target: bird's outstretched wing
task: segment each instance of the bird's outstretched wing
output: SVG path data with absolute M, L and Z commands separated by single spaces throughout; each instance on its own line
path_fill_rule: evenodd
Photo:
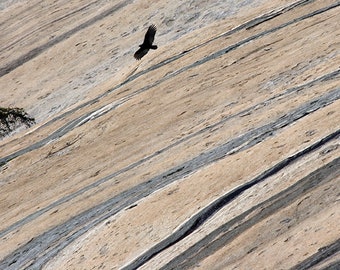
M 157 30 L 156 26 L 153 23 L 148 29 L 145 35 L 144 41 L 143 44 L 144 46 L 151 47 L 154 40 L 155 34 Z
M 148 49 L 141 47 L 140 49 L 135 52 L 134 57 L 135 59 L 139 60 L 144 56 L 146 55 L 149 50 L 150 49 Z
M 153 24 L 151 25 L 150 25 L 145 35 L 144 39 L 143 44 L 139 45 L 140 46 L 139 50 L 135 52 L 134 57 L 138 60 L 139 60 L 145 55 L 148 53 L 149 49 L 157 49 L 157 47 L 156 45 L 152 45 L 153 43 L 156 31 L 157 30 L 155 25 Z

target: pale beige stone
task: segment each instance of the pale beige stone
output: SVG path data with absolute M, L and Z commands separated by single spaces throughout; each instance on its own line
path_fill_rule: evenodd
M 339 86 L 339 75 L 333 80 L 317 82 L 297 92 L 285 93 L 288 89 L 305 84 L 339 69 L 339 7 L 295 23 L 250 42 L 201 65 L 194 66 L 195 62 L 248 38 L 336 2 L 329 0 L 312 2 L 294 9 L 252 28 L 225 35 L 230 30 L 256 17 L 289 6 L 293 0 L 260 1 L 236 10 L 236 6 L 226 7 L 233 15 L 213 21 L 208 15 L 218 11 L 216 5 L 206 8 L 207 1 L 196 2 L 197 10 L 208 16 L 191 24 L 184 13 L 189 1 L 132 1 L 121 9 L 75 32 L 0 78 L 0 106 L 24 107 L 38 120 L 35 126 L 0 141 L 1 158 L 35 143 L 82 116 L 89 114 L 88 119 L 62 136 L 37 149 L 13 159 L 0 168 L 0 197 L 1 231 L 40 210 L 50 207 L 38 216 L 1 238 L 0 261 L 30 240 L 125 191 L 246 133 L 273 122 L 311 101 L 321 97 Z M 65 248 L 45 265 L 45 269 L 119 269 L 170 235 L 200 210 L 220 197 L 257 176 L 281 161 L 312 145 L 340 128 L 340 103 L 339 99 L 276 131 L 262 142 L 243 150 L 245 143 L 224 157 L 201 168 L 137 201 L 135 207 L 123 210 L 90 229 Z M 196 267 L 204 269 L 288 269 L 339 238 L 339 200 L 336 196 L 340 178 L 339 173 L 332 180 L 310 191 L 247 230 L 225 246 L 197 263 Z M 0 68 L 32 50 L 49 42 L 114 7 L 116 1 L 34 1 L 10 1 L 0 12 L 2 30 L 0 40 Z M 190 235 L 148 261 L 141 269 L 159 269 L 220 226 L 254 206 L 263 202 L 340 156 L 340 141 L 335 139 L 297 160 L 274 175 L 243 193 L 212 216 Z M 155 23 L 158 27 L 155 43 L 160 47 L 137 63 L 132 56 L 142 39 L 149 22 Z M 187 50 L 183 57 L 150 71 L 112 91 L 114 87 L 127 79 Z M 148 160 L 90 188 L 92 184 L 143 159 Z M 83 107 L 47 125 L 48 121 L 100 96 L 99 101 Z M 84 192 L 53 207 L 53 203 L 86 188 Z M 279 223 L 288 217 L 295 220 L 290 229 Z M 167 150 L 151 156 L 163 149 Z

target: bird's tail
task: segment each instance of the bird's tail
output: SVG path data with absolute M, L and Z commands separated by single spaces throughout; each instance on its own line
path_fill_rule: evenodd
M 152 49 L 156 50 L 158 48 L 157 45 L 152 45 L 151 48 Z

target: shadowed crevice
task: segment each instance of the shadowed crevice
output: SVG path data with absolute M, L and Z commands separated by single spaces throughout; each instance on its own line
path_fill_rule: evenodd
M 298 18 L 292 20 L 277 27 L 265 31 L 248 38 L 212 54 L 174 72 L 153 83 L 138 90 L 131 94 L 121 102 L 119 102 L 109 110 L 102 114 L 99 114 L 95 117 L 88 117 L 96 111 L 92 111 L 72 121 L 60 128 L 44 139 L 30 146 L 15 152 L 14 153 L 0 159 L 0 167 L 4 165 L 9 161 L 21 155 L 44 146 L 52 140 L 59 138 L 74 128 L 91 120 L 93 120 L 107 113 L 131 98 L 156 86 L 163 82 L 180 74 L 183 72 L 217 58 L 225 54 L 226 53 L 236 49 L 243 45 L 268 34 L 270 34 L 292 24 L 305 19 L 315 16 L 339 6 L 340 6 L 340 2 L 323 8 Z M 123 82 L 104 93 L 94 99 L 80 105 L 75 108 L 60 115 L 38 128 L 38 130 L 52 124 L 56 121 L 73 113 L 85 107 L 93 104 L 97 102 L 102 98 L 126 84 L 149 72 L 170 62 L 164 62 L 161 64 L 157 64 L 146 70 L 133 75 Z M 336 70 L 334 76 L 338 76 L 339 70 Z
M 18 221 L 0 232 L 1 237 L 42 215 L 53 208 L 69 201 L 98 186 L 113 179 L 118 176 L 141 165 L 163 153 L 203 133 L 214 129 L 232 119 L 248 113 L 257 108 L 263 107 L 285 95 L 301 91 L 304 89 L 308 89 L 317 83 L 337 79 L 340 72 L 339 71 L 329 73 L 303 85 L 291 88 L 273 97 L 233 115 L 228 116 L 215 123 L 185 137 L 159 150 L 154 153 L 123 168 L 75 192 L 64 197 L 26 217 Z M 237 138 L 232 139 L 227 143 L 222 146 L 228 149 L 221 155 L 222 157 L 228 153 L 232 154 L 238 151 L 244 150 L 261 141 L 266 139 L 266 136 L 270 136 L 273 131 L 281 128 L 314 111 L 331 103 L 340 98 L 340 89 L 335 89 L 312 101 L 302 106 L 296 111 L 284 116 L 280 120 L 248 132 Z M 27 152 L 34 150 L 34 147 L 42 146 L 50 141 L 62 136 L 62 132 L 68 132 L 68 129 L 72 129 L 77 124 L 79 119 L 75 119 L 78 121 L 68 123 L 67 125 L 59 129 L 43 140 L 35 144 L 31 145 Z M 179 167 L 173 168 L 170 173 L 174 175 L 185 168 L 179 164 Z M 216 147 L 211 153 L 217 153 Z M 0 158 L 0 164 L 6 161 Z M 297 118 L 298 111 L 300 112 Z M 238 148 L 243 145 L 241 149 Z M 9 155 L 8 159 L 12 157 Z
M 261 203 L 244 212 L 213 231 L 181 254 L 162 267 L 161 269 L 187 269 L 191 267 L 209 256 L 228 244 L 238 236 L 253 226 L 271 215 L 295 202 L 299 198 L 308 192 L 320 186 L 337 178 L 340 171 L 340 158 L 336 158 L 336 159 L 311 173 L 288 188 L 282 191 Z M 324 259 L 339 249 L 339 242 L 335 246 L 326 250 L 320 254 L 320 260 Z M 133 267 L 128 267 L 124 269 L 136 269 Z M 296 268 L 299 269 L 308 269 L 306 268 Z
M 210 163 L 223 158 L 231 152 L 242 151 L 262 141 L 271 136 L 271 129 L 281 129 L 290 123 L 302 118 L 310 113 L 330 104 L 339 98 L 339 89 L 334 89 L 320 99 L 314 100 L 314 103 L 309 103 L 298 109 L 303 109 L 294 112 L 289 117 L 277 120 L 274 126 L 267 125 L 251 131 L 243 135 L 248 137 L 235 138 L 230 142 L 202 154 L 196 158 L 171 169 L 157 177 L 152 179 L 141 185 L 137 189 L 129 190 L 125 193 L 111 199 L 103 204 L 89 210 L 61 225 L 33 239 L 22 248 L 24 249 L 19 248 L 13 253 L 6 257 L 9 267 L 28 266 L 35 268 L 44 264 L 70 243 L 102 221 L 135 202 L 167 184 L 181 178 Z M 63 198 L 51 207 L 68 201 L 90 189 L 102 183 L 110 180 L 114 177 L 121 173 L 139 165 L 160 153 L 158 150 L 156 153 L 102 179 L 94 184 L 66 198 Z M 57 130 L 59 132 L 53 134 L 57 139 L 78 126 L 96 118 L 88 117 L 96 111 L 90 113 L 73 120 L 66 125 Z M 202 215 L 193 226 L 193 231 L 201 225 L 204 221 L 206 216 Z M 29 217 L 33 220 L 44 212 L 36 212 Z M 223 204 L 217 204 L 217 208 L 212 208 L 211 215 Z M 42 140 L 43 144 L 38 145 L 37 149 L 50 141 L 48 140 Z M 151 86 L 147 86 L 135 94 L 148 90 Z M 91 101 L 86 104 L 92 104 L 105 95 Z M 340 131 L 337 131 L 330 136 L 338 136 Z M 170 147 L 166 147 L 160 151 L 165 151 Z M 160 178 L 165 179 L 165 183 L 161 182 Z M 193 64 L 187 67 L 190 68 L 195 66 Z M 64 116 L 70 114 L 70 112 L 66 112 Z M 198 65 L 205 62 L 197 62 Z M 175 72 L 173 76 L 180 74 Z M 77 107 L 73 112 L 81 108 Z M 240 145 L 246 145 L 239 149 Z M 328 135 L 325 139 L 330 140 Z M 215 58 L 220 56 L 214 54 Z M 10 229 L 14 230 L 15 225 Z M 29 220 L 25 218 L 25 223 Z M 178 145 L 177 141 L 174 145 Z M 37 148 L 32 148 L 31 151 Z
M 318 252 L 309 257 L 305 260 L 291 268 L 291 270 L 307 270 L 312 268 L 310 267 L 316 266 L 321 262 L 322 262 L 331 257 L 335 254 L 339 252 L 340 252 L 340 239 L 339 239 L 325 247 L 319 248 Z M 340 269 L 340 262 L 338 259 L 338 261 L 331 264 L 326 267 L 322 268 L 318 268 L 320 269 L 327 270 L 325 269 L 332 270 L 336 270 Z
M 273 97 L 233 115 L 228 116 L 222 119 L 218 122 L 206 127 L 175 142 L 138 161 L 127 166 L 126 167 L 103 178 L 90 185 L 83 188 L 74 193 L 68 195 L 13 224 L 0 232 L 1 237 L 31 221 L 57 206 L 67 202 L 84 193 L 106 182 L 111 180 L 119 175 L 135 168 L 165 152 L 203 133 L 213 129 L 236 117 L 238 117 L 268 104 L 286 95 L 308 89 L 317 83 L 337 79 L 340 72 L 340 70 L 325 75 L 303 85 L 291 88 Z M 229 152 L 232 154 L 238 151 L 244 150 L 259 142 L 266 139 L 266 136 L 270 136 L 273 131 L 281 128 L 314 111 L 331 103 L 340 98 L 340 89 L 335 89 L 312 101 L 300 107 L 298 110 L 284 116 L 277 121 L 267 125 L 248 132 L 237 138 L 232 139 L 223 146 L 229 148 L 222 156 Z M 77 121 L 68 123 L 67 125 L 59 129 L 43 140 L 35 144 L 31 145 L 27 152 L 34 150 L 38 146 L 42 146 L 50 141 L 62 136 L 62 132 L 67 132 L 79 123 L 77 118 Z M 6 160 L 11 158 L 11 155 L 0 160 L 4 165 Z M 173 171 L 185 169 L 180 166 L 173 169 Z M 241 149 L 238 148 L 243 145 Z M 299 111 L 299 117 L 297 115 Z M 216 151 L 217 147 L 213 152 Z
M 203 223 L 217 212 L 244 192 L 249 189 L 270 177 L 305 155 L 315 150 L 323 145 L 327 142 L 336 138 L 340 135 L 340 129 L 337 132 L 332 134 L 315 144 L 301 151 L 296 154 L 285 159 L 252 180 L 236 188 L 204 208 L 190 219 L 175 232 L 136 259 L 128 265 L 123 268 L 124 270 L 135 269 L 141 266 L 166 249 L 174 245 L 198 229 Z M 279 194 L 243 213 L 228 223 L 228 227 L 254 212 L 259 208 L 271 201 L 275 201 L 278 205 L 272 209 L 266 216 L 261 213 L 261 219 L 257 219 L 258 222 L 292 201 L 288 199 L 296 186 L 300 186 L 302 181 L 305 185 L 300 188 L 294 198 L 300 196 L 302 192 L 307 192 L 306 184 L 311 189 L 317 185 L 321 184 L 324 179 L 317 178 L 313 183 L 309 181 L 313 175 L 319 175 L 320 171 L 326 170 L 328 173 L 339 172 L 340 157 L 326 166 L 323 167 Z M 193 258 L 192 254 L 203 252 L 205 246 L 210 246 L 210 240 L 215 238 L 221 232 L 215 233 L 221 229 L 217 229 L 212 233 L 166 265 L 163 269 L 172 269 L 177 264 L 182 270 L 184 266 L 180 264 L 188 258 L 192 263 L 196 263 L 204 257 L 198 257 Z M 256 223 L 250 221 L 243 230 L 238 230 L 237 235 L 241 233 Z M 205 256 L 214 252 L 222 246 L 217 247 L 204 252 Z M 286 198 L 285 201 L 286 204 L 280 205 L 281 197 Z M 236 236 L 235 231 L 231 232 Z M 280 195 L 280 199 L 276 198 Z
M 240 146 L 251 140 L 257 134 L 265 132 L 269 129 L 274 129 L 279 130 L 282 126 L 286 126 L 287 121 L 291 123 L 305 116 L 307 111 L 315 111 L 319 105 L 325 106 L 330 103 L 329 95 L 338 100 L 340 93 L 340 89 L 331 93 L 327 93 L 324 97 L 327 101 L 319 101 L 320 103 L 312 101 L 272 123 L 250 131 L 243 135 L 200 155 L 138 185 L 115 196 L 101 204 L 94 207 L 76 216 L 46 232 L 38 236 L 28 243 L 20 247 L 0 262 L 0 268 L 13 269 L 24 266 L 29 262 L 32 262 L 32 268 L 40 267 L 48 261 L 76 239 L 100 223 L 141 199 L 179 179 L 180 179 L 212 163 L 222 159 Z M 145 262 L 166 248 L 172 245 L 190 234 L 200 226 L 206 219 L 231 200 L 235 198 L 245 190 L 269 177 L 300 157 L 316 149 L 340 135 L 340 129 L 292 156 L 288 157 L 249 182 L 227 194 L 204 209 L 195 216 L 177 232 L 177 234 L 172 235 L 170 240 L 162 241 L 147 257 L 143 256 L 143 260 L 138 260 L 138 264 Z M 64 198 L 49 206 L 50 208 L 62 203 L 100 184 L 96 183 Z M 38 211 L 20 222 L 24 224 L 42 214 Z M 20 225 L 13 225 L 2 232 L 2 236 Z M 111 180 L 118 172 L 99 180 L 103 182 Z M 313 104 L 317 107 L 311 108 L 311 104 Z

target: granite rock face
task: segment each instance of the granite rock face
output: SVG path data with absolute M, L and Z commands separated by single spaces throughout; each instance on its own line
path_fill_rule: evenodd
M 0 269 L 300 269 L 323 269 L 340 267 L 340 139 L 340 27 L 340 2 L 332 0 L 211 1 L 22 1 L 2 1 L 0 8 L 0 82 L 1 88 L 0 105 L 4 107 L 22 107 L 37 120 L 34 126 L 5 138 L 0 143 L 0 240 Z M 132 57 L 151 22 L 157 26 L 156 40 L 157 50 L 151 51 L 139 62 Z

